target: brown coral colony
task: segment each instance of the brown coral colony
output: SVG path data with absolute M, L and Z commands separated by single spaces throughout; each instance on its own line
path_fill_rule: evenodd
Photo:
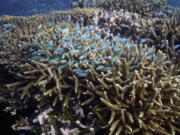
M 29 17 L 17 17 L 7 16 L 0 19 L 0 81 L 0 104 L 6 104 L 4 110 L 10 113 L 18 119 L 12 125 L 13 130 L 20 131 L 26 131 L 31 134 L 70 135 L 131 135 L 177 135 L 180 131 L 180 28 L 180 20 L 178 14 L 173 15 L 166 14 L 162 17 L 155 16 L 153 10 L 156 5 L 151 3 L 148 8 L 148 0 L 143 1 L 147 4 L 140 4 L 141 0 L 116 0 L 112 1 L 108 0 L 103 1 L 97 0 L 97 3 L 93 3 L 97 8 L 76 8 L 66 11 L 55 11 L 48 14 L 37 15 Z M 18 115 L 26 112 L 21 116 Z

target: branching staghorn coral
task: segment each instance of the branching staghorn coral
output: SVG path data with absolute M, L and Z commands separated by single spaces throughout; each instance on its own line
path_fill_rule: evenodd
M 109 11 L 109 9 L 112 9 L 118 11 L 123 9 L 126 11 L 134 12 L 139 13 L 143 16 L 141 17 L 166 17 L 179 16 L 179 9 L 168 5 L 167 2 L 167 0 L 83 0 L 85 1 L 79 0 L 75 0 L 72 5 L 74 7 L 85 7 L 83 8 L 92 7 L 96 7 L 105 9 Z
M 146 12 L 145 9 L 146 11 L 145 7 L 146 8 L 144 4 L 143 6 L 143 0 L 97 0 L 96 2 L 98 7 L 102 7 L 106 9 L 124 9 L 128 11 L 140 12 Z
M 50 14 L 54 14 L 65 15 L 76 15 L 83 14 L 88 16 L 93 15 L 101 10 L 97 8 L 73 8 L 72 10 L 62 11 L 56 11 L 50 12 Z
M 156 19 L 158 18 L 151 19 L 152 21 L 143 18 L 141 19 L 139 15 L 132 13 L 125 12 L 123 15 L 121 11 L 114 15 L 114 12 L 105 12 L 105 14 L 103 17 L 104 12 L 103 10 L 95 9 L 81 9 L 77 8 L 72 10 L 61 12 L 53 12 L 48 15 L 36 16 L 25 18 L 26 17 L 17 17 L 16 19 L 11 16 L 9 20 L 7 16 L 2 20 L 1 24 L 2 22 L 3 27 L 8 27 L 5 29 L 5 33 L 9 33 L 5 37 L 8 38 L 8 44 L 19 44 L 23 43 L 28 45 L 33 41 L 37 41 L 37 37 L 41 36 L 45 29 L 51 26 L 50 22 L 48 27 L 46 24 L 49 21 L 55 23 L 59 23 L 65 21 L 73 23 L 81 23 L 81 25 L 85 26 L 93 24 L 97 24 L 98 27 L 102 27 L 105 29 L 105 33 L 109 30 L 112 34 L 116 35 L 119 33 L 124 36 L 129 37 L 130 35 L 135 42 L 138 41 L 142 43 L 146 40 L 149 46 L 152 45 L 156 46 L 157 49 L 162 49 L 172 57 L 178 57 L 178 54 L 175 54 L 174 50 L 178 52 L 179 46 L 175 46 L 179 44 L 178 38 L 179 40 L 179 20 L 178 18 Z M 34 36 L 34 33 L 42 28 L 42 31 L 36 36 Z M 47 34 L 53 34 L 51 29 Z M 109 22 L 107 18 L 111 18 Z M 17 39 L 21 39 L 21 41 L 17 41 Z M 17 27 L 21 29 L 21 30 L 15 28 Z M 1 41 L 5 39 L 4 36 Z M 11 23 L 8 23 L 8 19 Z M 173 43 L 175 48 L 173 49 Z M 107 16 L 107 14 L 111 14 Z M 10 32 L 13 31 L 13 33 Z M 148 39 L 147 36 L 145 36 L 148 35 Z M 17 23 L 20 22 L 22 23 Z M 174 60 L 177 61 L 179 60 Z
M 33 38 L 29 37 L 27 41 L 22 42 L 21 38 L 17 38 L 15 44 L 6 44 L 2 49 L 0 60 L 3 64 L 7 64 L 6 69 L 12 74 L 17 77 L 18 80 L 3 84 L 1 86 L 11 90 L 16 93 L 24 100 L 30 97 L 36 101 L 37 106 L 33 115 L 28 116 L 13 126 L 16 129 L 22 129 L 21 121 L 25 122 L 28 127 L 35 132 L 60 134 L 61 133 L 70 133 L 75 130 L 79 134 L 97 133 L 103 129 L 104 134 L 159 134 L 175 134 L 179 132 L 179 92 L 180 86 L 179 65 L 174 65 L 162 51 L 157 51 L 153 48 L 150 48 L 145 45 L 134 44 L 130 39 L 116 36 L 111 39 L 102 39 L 95 26 L 89 26 L 83 27 L 79 24 L 75 25 L 70 25 L 61 23 L 55 24 L 44 23 L 44 24 L 37 26 L 36 32 Z M 24 60 L 19 56 L 24 53 Z M 21 45 L 16 44 L 21 41 Z M 1 95 L 3 98 L 3 89 Z M 6 42 L 6 38 L 2 41 Z M 3 55 L 8 53 L 10 55 Z
M 87 9 L 74 8 L 74 9 L 66 11 L 58 11 L 50 12 L 50 13 L 46 15 L 44 14 L 40 15 L 36 15 L 27 17 L 18 17 L 6 16 L 0 19 L 0 23 L 1 27 L 0 28 L 0 33 L 2 30 L 2 33 L 0 37 L 3 36 L 3 38 L 1 41 L 5 39 L 6 38 L 8 38 L 8 44 L 16 44 L 17 46 L 18 42 L 17 39 L 21 39 L 20 43 L 18 44 L 25 43 L 26 45 L 31 44 L 32 41 L 37 40 L 37 38 L 34 34 L 41 29 L 44 29 L 37 35 L 39 38 L 44 31 L 44 30 L 52 25 L 54 25 L 49 22 L 57 23 L 57 24 L 61 22 L 69 21 L 68 23 L 72 22 L 73 23 L 80 22 L 81 19 L 85 20 L 86 22 L 83 21 L 84 26 L 85 25 L 89 24 L 90 18 L 92 16 L 99 12 L 101 10 L 93 8 Z M 49 23 L 49 26 L 45 24 Z M 49 33 L 51 31 L 50 29 Z
M 142 42 L 143 37 L 145 37 L 147 38 L 145 42 L 143 43 L 147 43 L 150 46 L 154 46 L 158 49 L 161 49 L 171 57 L 175 57 L 176 64 L 177 63 L 179 63 L 178 57 L 179 53 L 179 46 L 180 40 L 179 42 L 180 36 L 180 28 L 179 19 L 177 18 L 173 18 L 169 19 L 158 19 L 146 20 L 142 19 L 139 24 L 144 27 L 136 27 L 135 33 L 139 33 L 140 38 L 139 42 Z
M 167 4 L 167 1 L 165 0 L 96 0 L 92 2 L 86 1 L 84 3 L 85 7 L 93 7 L 91 6 L 99 7 L 103 8 L 107 10 L 112 9 L 118 10 L 123 9 L 127 11 L 139 13 L 146 16 L 148 15 L 149 16 L 151 11 L 156 10 L 166 4 Z

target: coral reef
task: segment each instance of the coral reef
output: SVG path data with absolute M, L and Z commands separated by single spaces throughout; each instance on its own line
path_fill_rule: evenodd
M 179 39 L 180 32 L 179 34 L 180 23 L 179 25 L 180 19 L 180 18 L 176 16 L 172 17 L 159 18 L 149 17 L 145 17 L 139 14 L 126 11 L 125 9 L 122 9 L 117 11 L 115 10 L 112 11 L 100 10 L 93 15 L 93 12 L 89 17 L 85 17 L 81 16 L 75 21 L 74 20 L 72 15 L 71 20 L 71 21 L 81 23 L 83 25 L 89 25 L 93 24 L 97 26 L 103 34 L 103 36 L 109 35 L 111 34 L 115 35 L 119 34 L 126 37 L 130 37 L 134 42 L 139 43 L 147 43 L 149 47 L 150 46 L 154 46 L 158 51 L 160 49 L 166 53 L 171 57 L 176 60 L 174 60 L 177 64 L 179 61 L 179 46 L 180 42 Z
M 0 52 L 1 77 L 0 90 L 0 103 L 7 104 L 4 110 L 14 115 L 25 112 L 30 112 L 19 116 L 17 121 L 12 126 L 13 129 L 19 131 L 24 130 L 34 134 L 71 135 L 69 134 L 78 135 L 82 134 L 85 135 L 105 134 L 114 135 L 140 134 L 159 135 L 174 135 L 179 133 L 180 104 L 180 69 L 179 64 L 174 62 L 170 56 L 169 47 L 176 55 L 175 44 L 179 42 L 179 24 L 176 19 L 170 20 L 161 20 L 155 19 L 151 21 L 139 17 L 139 15 L 127 13 L 122 15 L 120 12 L 120 19 L 129 14 L 125 21 L 116 25 L 123 28 L 122 25 L 135 26 L 135 30 L 134 35 L 140 32 L 139 38 L 132 40 L 136 37 L 130 37 L 130 33 L 116 32 L 111 28 L 113 21 L 102 21 L 102 14 L 107 12 L 96 9 L 78 9 L 70 11 L 60 12 L 53 12 L 46 15 L 39 15 L 31 17 L 4 17 L 0 22 L 0 29 L 2 33 L 0 36 L 1 41 Z M 169 46 L 165 44 L 161 49 L 161 40 L 167 41 L 172 40 Z M 107 29 L 104 34 L 102 28 Z M 108 17 L 114 18 L 113 14 Z M 84 18 L 89 18 L 87 22 Z M 157 47 L 153 47 L 154 43 Z M 164 54 L 160 49 L 164 50 Z M 10 77 L 12 79 L 5 80 Z M 161 30 L 162 34 L 159 34 Z M 169 37 L 170 35 L 175 37 Z
M 110 10 L 114 10 L 118 11 L 121 9 L 123 9 L 130 12 L 135 12 L 141 14 L 141 16 L 149 17 L 153 16 L 154 17 L 167 17 L 178 16 L 180 15 L 179 8 L 177 8 L 167 5 L 167 0 L 92 0 L 94 1 L 88 0 L 75 0 L 73 3 L 73 7 L 99 7 L 109 11 Z
M 157 48 L 159 48 L 163 50 L 168 54 L 172 56 L 174 55 L 176 57 L 175 55 L 178 55 L 179 51 L 178 44 L 180 44 L 180 40 L 179 42 L 180 36 L 180 26 L 179 19 L 175 18 L 171 18 L 173 19 L 154 19 L 150 21 L 151 20 L 141 20 L 141 24 L 143 29 L 141 30 L 138 27 L 137 32 L 137 33 L 141 33 L 142 38 L 146 36 L 148 39 L 146 43 L 151 46 L 153 46 L 153 45 Z M 139 31 L 144 31 L 142 33 Z

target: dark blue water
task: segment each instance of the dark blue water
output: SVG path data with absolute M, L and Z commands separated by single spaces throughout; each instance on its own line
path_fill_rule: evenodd
M 71 1 L 73 0 L 1 0 L 0 5 L 0 15 L 30 15 L 42 13 L 46 13 L 53 10 L 65 10 L 71 8 Z
M 46 13 L 53 10 L 65 10 L 71 8 L 71 4 L 72 0 L 1 0 L 0 5 L 0 15 L 30 15 L 42 13 Z M 169 0 L 169 4 L 175 6 L 180 6 L 180 0 Z
M 180 7 L 180 0 L 169 0 L 169 4 L 176 7 Z

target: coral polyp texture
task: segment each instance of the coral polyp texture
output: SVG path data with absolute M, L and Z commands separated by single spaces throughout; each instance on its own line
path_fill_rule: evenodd
M 46 135 L 47 134 L 57 135 L 61 134 L 66 135 L 93 135 L 97 134 L 110 135 L 127 135 L 131 134 L 160 135 L 177 135 L 180 131 L 180 67 L 176 60 L 178 56 L 170 57 L 170 53 L 151 44 L 143 37 L 137 41 L 128 35 L 116 34 L 112 32 L 103 33 L 100 28 L 99 23 L 95 23 L 97 20 L 92 21 L 94 16 L 101 12 L 99 8 L 94 15 L 92 9 L 75 9 L 71 11 L 49 13 L 49 15 L 42 15 L 25 18 L 21 18 L 7 17 L 1 20 L 0 25 L 1 34 L 0 37 L 1 41 L 0 64 L 1 65 L 0 102 L 6 105 L 4 110 L 19 118 L 11 127 L 17 131 L 27 131 L 30 133 Z M 179 53 L 172 49 L 177 46 L 172 44 L 169 48 L 176 54 Z M 148 28 L 147 33 L 155 35 L 155 32 Z M 83 18 L 90 18 L 85 24 Z M 60 19 L 65 19 L 68 23 Z M 176 42 L 176 36 L 173 41 Z M 146 33 L 145 29 L 142 33 Z M 144 22 L 140 19 L 139 22 Z M 22 113 L 22 116 L 17 115 Z M 145 25 L 140 23 L 138 25 Z M 143 28 L 146 29 L 148 25 Z

